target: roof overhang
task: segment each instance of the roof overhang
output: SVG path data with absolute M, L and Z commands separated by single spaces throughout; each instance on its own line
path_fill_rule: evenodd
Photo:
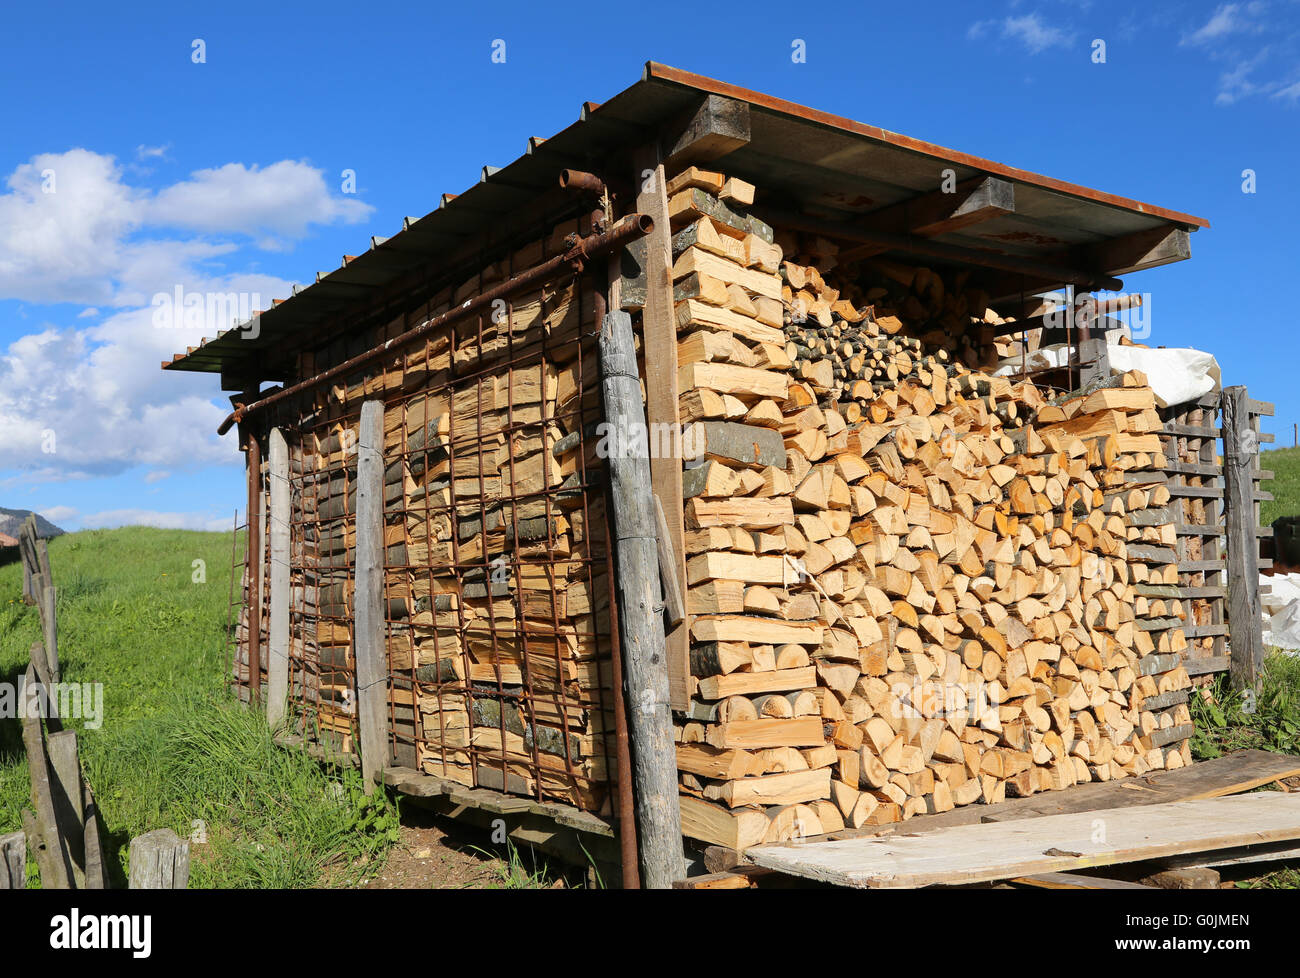
M 437 208 L 421 219 L 408 218 L 392 237 L 371 237 L 370 247 L 259 314 L 255 329 L 235 327 L 162 365 L 166 369 L 226 373 L 239 382 L 279 379 L 290 370 L 292 354 L 306 339 L 397 295 L 413 280 L 455 267 L 455 261 L 505 246 L 520 232 L 583 210 L 575 196 L 556 193 L 559 170 L 578 167 L 603 174 L 607 161 L 658 138 L 663 156 L 673 156 L 675 139 L 708 109 L 733 106 L 743 133 L 695 143 L 695 157 L 760 188 L 755 214 L 793 212 L 830 234 L 839 233 L 858 258 L 880 254 L 977 267 L 992 297 L 1026 296 L 1068 283 L 1114 288 L 1117 276 L 1190 257 L 1189 233 L 1209 224 L 1202 218 L 1025 171 L 653 62 L 638 82 L 602 104 L 584 103 L 579 120 L 549 139 L 530 139 L 525 153 L 506 167 L 483 166 L 478 182 L 460 195 L 445 194 Z

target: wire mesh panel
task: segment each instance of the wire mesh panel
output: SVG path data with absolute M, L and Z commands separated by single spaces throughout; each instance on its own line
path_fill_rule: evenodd
M 601 461 L 602 411 L 596 343 L 599 279 L 572 268 L 534 290 L 499 301 L 476 316 L 467 316 L 293 406 L 278 406 L 270 421 L 289 434 L 291 506 L 290 697 L 298 732 L 350 751 L 356 734 L 354 599 L 358 421 L 363 399 L 384 400 L 384 536 L 390 761 L 462 783 L 560 801 L 598 812 L 608 810 L 608 784 L 614 775 L 610 661 L 610 560 Z M 381 325 L 351 331 L 299 357 L 299 372 L 306 377 L 398 335 L 560 251 L 580 225 L 575 221 Z

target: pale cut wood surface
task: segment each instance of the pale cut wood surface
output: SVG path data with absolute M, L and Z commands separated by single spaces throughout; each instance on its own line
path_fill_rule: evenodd
M 760 846 L 748 851 L 754 863 L 781 872 L 850 887 L 897 888 L 979 882 L 1158 858 L 1167 856 L 1300 838 L 1300 794 L 1269 793 L 1090 812 L 950 828 L 917 835 L 896 833 L 889 836 L 789 846 Z

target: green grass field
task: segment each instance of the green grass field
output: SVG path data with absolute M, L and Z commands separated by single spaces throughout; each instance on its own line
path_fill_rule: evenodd
M 1274 500 L 1261 502 L 1261 526 L 1269 526 L 1279 516 L 1300 516 L 1300 448 L 1285 448 L 1261 453 L 1260 462 L 1261 468 L 1275 472 L 1274 481 L 1263 483 L 1262 488 L 1274 496 Z
M 275 747 L 263 719 L 236 705 L 224 686 L 225 644 L 232 540 L 229 534 L 126 528 L 68 534 L 50 542 L 50 559 L 58 593 L 59 648 L 63 681 L 103 684 L 103 725 L 92 730 L 75 720 L 83 765 L 102 812 L 110 870 L 119 886 L 125 879 L 128 840 L 147 830 L 167 827 L 192 840 L 192 887 L 295 887 L 348 884 L 376 866 L 398 834 L 397 811 L 381 792 L 367 799 L 357 778 L 332 776 L 305 755 Z M 13 683 L 26 668 L 30 645 L 41 638 L 38 613 L 21 602 L 21 566 L 0 567 L 0 682 Z M 29 778 L 18 719 L 0 719 L 0 834 L 21 829 L 21 809 L 28 804 Z

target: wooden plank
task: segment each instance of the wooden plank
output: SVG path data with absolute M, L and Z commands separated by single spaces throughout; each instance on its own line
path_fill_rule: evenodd
M 1143 890 L 1152 891 L 1158 888 L 1134 882 L 1080 874 L 1059 872 L 1017 877 L 1010 879 L 1011 883 L 1035 888 L 1054 889 L 1120 890 Z
M 674 889 L 699 890 L 730 889 L 746 889 L 757 888 L 760 880 L 774 875 L 772 870 L 757 866 L 743 865 L 726 871 L 696 876 L 674 882 Z
M 685 874 L 671 710 L 669 668 L 666 658 L 666 638 L 661 615 L 655 612 L 659 579 L 656 524 L 649 459 L 638 453 L 637 438 L 610 438 L 609 471 L 616 562 L 620 639 L 633 759 L 632 781 L 635 791 L 643 880 L 646 888 L 668 888 Z M 606 421 L 614 432 L 640 431 L 645 419 L 631 317 L 623 310 L 606 314 L 598 340 Z M 674 506 L 680 518 L 682 510 L 680 488 Z
M 665 167 L 653 145 L 635 153 L 638 192 L 636 209 L 654 220 L 654 228 L 645 238 L 646 299 L 641 314 L 645 369 L 645 414 L 651 430 L 664 430 L 652 426 L 667 425 L 674 431 L 679 430 L 679 404 L 677 334 L 673 308 L 671 234 L 666 189 Z M 649 484 L 662 509 L 679 581 L 686 581 L 682 472 L 682 461 L 673 455 L 649 459 Z M 682 620 L 665 628 L 669 704 L 673 710 L 684 711 L 689 704 L 689 619 L 683 601 Z M 653 175 L 649 182 L 642 176 L 647 170 Z
M 1189 676 L 1201 675 L 1228 670 L 1231 665 L 1231 656 L 1215 656 L 1214 657 L 1190 658 L 1185 659 L 1184 666 Z
M 288 695 L 290 620 L 290 536 L 291 506 L 287 444 L 283 431 L 274 426 L 269 433 L 269 519 L 270 573 L 268 661 L 267 721 L 273 727 L 282 721 L 286 715 Z
M 908 831 L 925 832 L 957 825 L 1037 817 L 1041 815 L 1084 812 L 1226 796 L 1245 792 L 1280 779 L 1300 775 L 1300 757 L 1259 750 L 1244 750 L 1175 770 L 1159 771 L 1140 777 L 1088 783 L 1024 798 L 1012 799 L 992 805 L 961 806 L 949 812 L 916 816 L 907 822 Z M 828 838 L 849 838 L 878 831 L 878 828 L 839 831 Z
M 383 423 L 384 404 L 381 400 L 372 399 L 362 402 L 358 436 L 355 595 L 355 639 L 357 711 L 360 736 L 361 772 L 365 780 L 367 794 L 372 791 L 387 761 L 387 663 L 384 610 Z
M 1232 661 L 1231 674 L 1234 688 L 1258 690 L 1263 660 L 1262 624 L 1258 582 L 1258 546 L 1255 532 L 1258 522 L 1252 497 L 1252 474 L 1257 466 L 1258 448 L 1253 442 L 1245 386 L 1224 388 L 1222 402 L 1224 458 L 1224 511 L 1227 542 L 1228 620 Z
M 1250 843 L 1269 843 L 1300 839 L 1300 794 L 1265 793 L 1143 806 L 1139 809 L 1114 809 L 954 827 L 923 833 L 897 833 L 882 837 L 807 843 L 796 846 L 758 846 L 747 851 L 755 864 L 794 875 L 850 887 L 893 888 L 972 883 L 1138 861 L 1241 846 Z M 1105 827 L 1104 835 L 1097 832 L 1098 821 Z

